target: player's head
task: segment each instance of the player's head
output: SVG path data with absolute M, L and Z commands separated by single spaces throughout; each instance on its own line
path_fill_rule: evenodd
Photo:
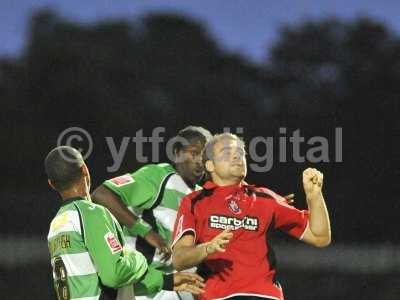
M 208 130 L 202 127 L 196 126 L 187 126 L 178 132 L 177 136 L 174 138 L 173 149 L 175 166 L 178 172 L 183 178 L 184 180 L 193 184 L 197 183 L 204 175 L 204 170 L 202 162 L 202 152 L 205 144 L 212 136 Z
M 90 174 L 80 152 L 73 148 L 68 146 L 59 146 L 50 151 L 45 159 L 44 164 L 49 183 L 52 188 L 61 193 L 71 189 L 75 189 L 84 188 L 88 190 L 90 189 Z
M 207 143 L 203 152 L 203 162 L 207 171 L 214 182 L 220 185 L 229 185 L 241 182 L 247 174 L 246 155 L 244 142 L 236 135 L 229 133 L 216 134 L 208 143 Z

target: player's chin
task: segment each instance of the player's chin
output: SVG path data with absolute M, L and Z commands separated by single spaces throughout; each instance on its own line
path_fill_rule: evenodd
M 246 177 L 246 173 L 247 173 L 245 169 L 235 169 L 237 170 L 233 170 L 232 175 L 235 175 L 233 176 L 241 179 L 244 179 Z
M 204 171 L 202 170 L 200 171 L 194 171 L 192 174 L 193 177 L 196 182 L 200 180 L 204 175 Z

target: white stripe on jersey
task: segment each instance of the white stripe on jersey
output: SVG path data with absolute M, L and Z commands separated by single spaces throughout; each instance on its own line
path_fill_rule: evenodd
M 72 276 L 87 275 L 91 274 L 96 273 L 96 269 L 94 265 L 88 252 L 81 252 L 83 253 L 71 254 L 66 254 L 60 255 L 66 267 L 68 276 Z
M 177 216 L 177 211 L 166 207 L 158 206 L 153 210 L 153 214 L 157 221 L 165 228 L 172 232 L 173 232 L 174 226 L 175 221 Z
M 58 234 L 62 232 L 68 232 L 73 231 L 77 232 L 81 235 L 81 230 L 78 211 L 74 210 L 68 210 L 64 212 L 55 217 L 52 221 L 50 225 L 50 229 L 48 235 L 48 239 L 50 239 Z
M 174 174 L 169 179 L 166 185 L 166 189 L 170 189 L 175 190 L 186 195 L 192 192 L 193 191 L 189 188 L 180 175 Z

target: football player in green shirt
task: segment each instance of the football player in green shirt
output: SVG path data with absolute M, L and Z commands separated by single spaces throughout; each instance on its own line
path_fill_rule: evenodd
M 145 258 L 140 252 L 128 250 L 122 229 L 114 217 L 107 208 L 92 203 L 89 196 L 90 184 L 90 177 L 88 169 L 80 153 L 71 147 L 63 146 L 54 149 L 48 154 L 45 160 L 45 168 L 50 186 L 58 192 L 63 200 L 60 209 L 52 221 L 48 235 L 48 243 L 53 271 L 54 284 L 58 300 L 135 300 L 133 289 L 137 295 L 156 293 L 162 289 L 178 291 L 182 290 L 196 294 L 201 293 L 203 285 L 202 278 L 195 274 L 187 273 L 177 273 L 166 275 L 160 271 L 148 266 Z
M 95 190 L 92 196 L 93 201 L 107 207 L 113 214 L 124 228 L 129 245 L 143 253 L 151 265 L 167 273 L 173 271 L 170 259 L 170 244 L 177 211 L 183 196 L 201 187 L 196 184 L 204 177 L 204 170 L 201 158 L 203 148 L 206 142 L 211 136 L 210 132 L 202 127 L 188 126 L 178 132 L 173 145 L 174 160 L 173 164 L 165 163 L 147 165 L 134 172 L 107 180 Z M 161 299 L 165 300 L 184 299 L 194 299 L 190 294 L 183 293 L 179 296 L 175 293 L 162 291 L 158 294 L 149 294 L 147 299 Z M 145 299 L 140 296 L 139 300 Z

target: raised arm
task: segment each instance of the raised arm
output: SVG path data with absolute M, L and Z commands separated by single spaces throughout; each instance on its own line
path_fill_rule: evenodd
M 111 212 L 117 219 L 121 225 L 125 225 L 128 228 L 132 228 L 135 223 L 140 219 L 132 213 L 125 205 L 120 199 L 120 197 L 109 189 L 102 185 L 101 185 L 94 190 L 91 196 L 92 200 L 96 203 L 108 208 Z M 144 227 L 142 232 L 146 234 L 152 227 Z
M 316 169 L 308 168 L 303 173 L 303 184 L 309 211 L 309 224 L 303 236 L 303 241 L 317 247 L 325 247 L 329 245 L 331 241 L 331 232 L 329 215 L 322 192 L 323 180 L 323 174 Z
M 111 212 L 116 218 L 120 224 L 126 226 L 132 234 L 138 235 L 142 237 L 151 245 L 156 248 L 160 250 L 164 255 L 163 259 L 166 260 L 170 257 L 170 249 L 163 239 L 159 235 L 159 234 L 152 230 L 151 226 L 136 216 L 127 208 L 118 195 L 103 185 L 101 185 L 96 189 L 95 189 L 91 196 L 92 200 L 96 203 L 108 208 Z

